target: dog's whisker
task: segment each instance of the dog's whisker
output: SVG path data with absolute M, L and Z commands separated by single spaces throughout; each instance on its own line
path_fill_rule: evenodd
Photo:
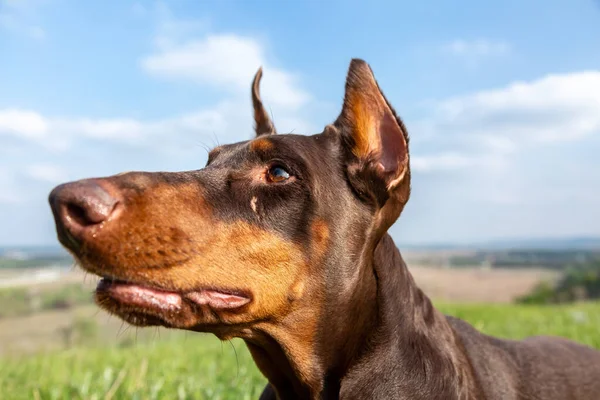
M 237 352 L 235 347 L 231 340 L 227 340 L 227 341 L 231 346 L 233 350 L 235 355 L 237 371 L 236 374 L 236 378 L 239 378 L 239 369 L 240 371 L 239 365 L 239 361 Z

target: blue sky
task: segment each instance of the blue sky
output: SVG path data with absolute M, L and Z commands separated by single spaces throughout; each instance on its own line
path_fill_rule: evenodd
M 264 66 L 263 94 L 280 132 L 317 133 L 338 115 L 346 70 L 352 56 L 369 61 L 383 90 L 409 127 L 412 148 L 413 196 L 392 233 L 401 243 L 458 242 L 536 236 L 600 235 L 600 1 L 561 0 L 484 2 L 474 1 L 371 2 L 345 1 L 150 1 L 0 0 L 0 245 L 54 244 L 56 238 L 46 197 L 53 186 L 64 181 L 131 170 L 190 170 L 204 166 L 207 146 L 250 138 L 252 131 L 249 84 L 258 66 Z

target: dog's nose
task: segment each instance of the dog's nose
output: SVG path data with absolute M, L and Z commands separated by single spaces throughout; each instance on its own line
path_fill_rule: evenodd
M 116 208 L 119 201 L 97 183 L 93 181 L 78 181 L 57 186 L 50 194 L 49 199 L 55 221 L 58 235 L 61 242 L 72 250 L 76 250 L 80 245 L 86 231 L 100 224 L 108 219 Z

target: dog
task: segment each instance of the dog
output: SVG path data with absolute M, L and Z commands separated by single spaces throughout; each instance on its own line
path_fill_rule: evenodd
M 259 86 L 263 70 L 258 70 L 251 87 L 256 136 L 251 140 L 220 146 L 210 151 L 206 167 L 195 171 L 171 173 L 130 172 L 113 176 L 66 183 L 55 188 L 49 197 L 59 240 L 85 270 L 101 277 L 94 296 L 99 306 L 135 326 L 161 326 L 215 334 L 219 339 L 242 338 L 268 383 L 260 399 L 377 399 L 600 400 L 600 351 L 561 338 L 534 337 L 519 341 L 502 340 L 480 333 L 466 322 L 440 313 L 417 286 L 387 231 L 400 215 L 410 196 L 409 138 L 406 127 L 383 94 L 368 63 L 357 58 L 350 62 L 341 114 L 319 134 L 311 135 L 278 134 L 261 101 Z

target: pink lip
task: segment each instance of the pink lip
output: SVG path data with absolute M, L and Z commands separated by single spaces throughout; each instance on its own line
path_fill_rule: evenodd
M 97 292 L 105 292 L 115 299 L 128 304 L 143 307 L 148 307 L 160 309 L 166 311 L 176 311 L 181 309 L 184 298 L 201 306 L 207 306 L 213 309 L 219 310 L 240 308 L 252 300 L 245 296 L 212 289 L 205 289 L 183 293 L 172 291 L 162 290 L 122 281 L 116 281 L 104 278 L 99 283 L 97 287 Z
M 250 302 L 249 298 L 212 290 L 202 290 L 189 293 L 185 297 L 199 305 L 207 305 L 212 308 L 219 309 L 229 309 L 238 308 Z

